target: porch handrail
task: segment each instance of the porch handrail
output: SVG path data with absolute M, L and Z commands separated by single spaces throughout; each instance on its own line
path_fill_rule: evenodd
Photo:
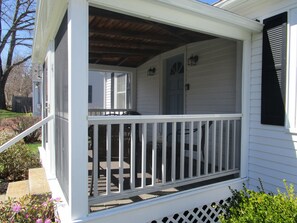
M 193 121 L 197 120 L 202 121 L 206 121 L 210 119 L 213 120 L 220 120 L 222 119 L 227 120 L 231 120 L 238 119 L 242 118 L 242 114 L 238 113 L 234 114 L 205 114 L 173 115 L 150 115 L 128 116 L 111 116 L 113 117 L 107 116 L 88 116 L 88 120 L 89 124 L 132 124 L 136 124 L 139 122 L 145 123 L 160 122 L 172 122 L 173 119 L 176 122 L 183 122 L 186 118 L 188 122 L 189 121 Z
M 98 116 L 111 115 L 120 115 L 126 112 L 131 111 L 133 110 L 131 109 L 109 109 L 93 108 L 89 108 L 88 110 L 89 116 L 96 116 L 100 115 Z
M 53 120 L 54 116 L 52 115 L 43 119 L 32 126 L 26 130 L 16 136 L 5 143 L 1 146 L 0 147 L 0 153 L 1 153 L 7 149 L 11 146 L 15 144 L 19 141 L 33 132 L 49 122 L 49 121 Z

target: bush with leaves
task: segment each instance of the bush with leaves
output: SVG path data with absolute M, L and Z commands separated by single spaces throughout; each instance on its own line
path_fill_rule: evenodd
M 226 203 L 228 204 L 222 206 L 224 213 L 220 218 L 221 223 L 297 223 L 297 197 L 294 191 L 294 186 L 292 185 L 288 186 L 285 180 L 284 183 L 286 189 L 286 193 L 282 193 L 279 189 L 277 194 L 269 193 L 265 193 L 262 183 L 260 182 L 259 192 L 247 189 L 245 185 L 242 191 L 234 190 L 230 188 L 232 195 L 231 199 Z
M 28 169 L 33 168 L 39 167 L 41 166 L 39 157 L 34 154 L 24 142 L 20 141 L 9 148 L 0 154 L 0 179 L 7 181 L 12 181 L 23 180 L 28 178 Z M 0 145 L 4 144 L 4 142 L 8 141 L 8 137 L 2 133 L 0 135 Z
M 11 129 L 16 133 L 14 134 L 19 134 L 21 133 L 35 124 L 39 121 L 40 121 L 40 119 L 39 117 L 27 116 L 22 116 L 15 118 L 14 124 L 11 127 L 10 125 Z M 41 129 L 37 129 L 37 130 L 33 132 L 24 138 L 25 143 L 33 143 L 39 141 L 40 141 L 41 131 Z
M 59 198 L 54 199 L 50 198 L 49 194 L 44 195 L 27 195 L 17 200 L 11 198 L 3 202 L 0 202 L 0 222 L 14 222 L 23 223 L 28 222 L 45 223 L 60 222 L 59 218 L 55 214 L 55 209 L 59 202 L 61 202 Z

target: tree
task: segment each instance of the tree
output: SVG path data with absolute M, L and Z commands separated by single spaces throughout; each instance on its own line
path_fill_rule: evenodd
M 0 34 L 1 38 L 0 47 L 0 109 L 6 109 L 5 87 L 7 80 L 13 69 L 17 66 L 22 64 L 27 61 L 31 58 L 32 36 L 32 32 L 34 27 L 34 23 L 35 9 L 36 5 L 35 0 L 0 0 Z M 15 54 L 17 53 L 22 56 L 15 59 Z
M 18 96 L 29 97 L 32 91 L 32 76 L 31 67 L 29 67 L 29 63 L 28 61 L 26 62 L 14 67 L 11 72 L 7 80 L 5 88 L 6 101 L 6 105 L 8 106 L 12 106 L 12 100 L 13 96 Z M 17 58 L 16 60 L 20 61 L 23 58 Z

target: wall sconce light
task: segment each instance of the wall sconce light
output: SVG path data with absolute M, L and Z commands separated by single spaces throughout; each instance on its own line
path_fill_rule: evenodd
M 150 67 L 147 71 L 147 76 L 154 76 L 156 73 L 156 68 L 154 67 Z
M 198 55 L 190 55 L 192 56 L 188 58 L 188 64 L 189 66 L 193 66 L 197 64 L 199 58 Z

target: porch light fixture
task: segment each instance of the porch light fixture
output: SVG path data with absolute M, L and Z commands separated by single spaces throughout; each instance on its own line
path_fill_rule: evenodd
M 152 76 L 156 75 L 156 68 L 154 67 L 150 67 L 147 71 L 147 76 Z
M 188 58 L 188 64 L 189 66 L 193 66 L 197 65 L 198 59 L 199 59 L 198 55 L 190 55 L 192 56 Z

